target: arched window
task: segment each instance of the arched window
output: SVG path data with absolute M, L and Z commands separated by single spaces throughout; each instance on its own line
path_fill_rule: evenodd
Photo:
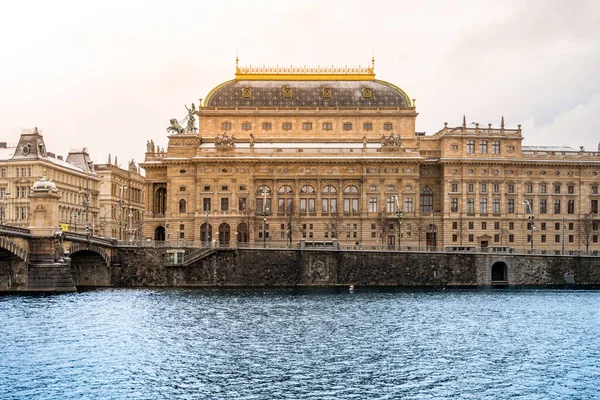
M 322 213 L 337 213 L 337 190 L 333 185 L 328 185 L 323 187 L 322 191 L 323 195 L 322 200 Z
M 423 188 L 420 192 L 420 211 L 423 213 L 429 213 L 433 212 L 433 193 L 432 189 L 428 188 Z
M 271 192 L 271 190 L 269 186 L 265 185 L 262 185 L 258 187 L 256 193 L 260 195 L 261 195 L 264 193 L 270 194 Z
M 344 193 L 347 194 L 358 194 L 359 192 L 357 187 L 353 185 L 349 185 L 344 189 Z
M 293 193 L 293 189 L 288 185 L 284 185 L 279 188 L 278 193 L 283 194 L 291 194 Z
M 180 199 L 179 202 L 179 213 L 186 213 L 186 200 L 184 199 Z
M 333 186 L 332 185 L 328 185 L 323 188 L 322 193 L 326 194 L 331 193 L 337 193 L 337 189 Z
M 301 194 L 308 193 L 314 193 L 315 191 L 314 187 L 313 187 L 310 185 L 305 185 L 304 187 L 303 185 L 300 191 Z

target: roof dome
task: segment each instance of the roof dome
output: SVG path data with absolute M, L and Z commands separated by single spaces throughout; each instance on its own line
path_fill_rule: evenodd
M 295 108 L 299 107 L 316 108 L 341 107 L 346 108 L 412 108 L 413 104 L 408 95 L 400 88 L 390 83 L 375 79 L 374 58 L 371 67 L 239 67 L 236 59 L 236 79 L 220 84 L 210 91 L 205 100 L 204 107 L 268 107 Z
M 44 174 L 39 180 L 35 182 L 31 190 L 35 193 L 51 193 L 56 194 L 58 193 L 58 189 L 55 184 L 51 180 L 47 179 L 46 174 L 44 169 Z

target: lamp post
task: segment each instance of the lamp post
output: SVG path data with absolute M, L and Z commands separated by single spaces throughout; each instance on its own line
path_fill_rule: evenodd
M 401 239 L 402 233 L 401 228 L 403 220 L 403 210 L 400 209 L 400 205 L 398 196 L 396 195 L 395 195 L 391 197 L 395 200 L 396 208 L 396 214 L 398 222 L 398 250 L 401 250 Z
M 6 208 L 5 206 L 6 200 L 11 198 L 11 197 L 10 193 L 5 192 L 1 192 L 3 193 L 0 193 L 0 225 L 4 225 L 5 216 L 5 212 Z
M 533 239 L 534 219 L 534 217 L 530 201 L 528 200 L 523 200 L 522 203 L 523 204 L 527 205 L 529 212 L 528 220 L 530 225 L 531 234 L 530 238 L 530 242 L 531 252 L 533 253 L 534 248 Z
M 266 248 L 266 230 L 267 216 L 269 212 L 269 210 L 266 205 L 266 196 L 270 193 L 266 190 L 262 190 L 263 202 L 263 210 L 262 214 L 263 218 L 263 247 Z
M 84 208 L 85 212 L 85 235 L 89 234 L 89 176 L 87 170 L 86 173 L 86 187 L 85 191 L 79 190 L 79 192 L 83 197 L 82 204 Z
M 122 240 L 122 221 L 123 207 L 124 203 L 123 196 L 124 189 L 128 188 L 127 187 L 126 185 L 120 185 L 120 196 L 118 201 L 119 211 L 119 240 Z

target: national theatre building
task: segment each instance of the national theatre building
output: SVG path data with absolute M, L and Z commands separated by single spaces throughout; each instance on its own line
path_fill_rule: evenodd
M 417 113 L 414 101 L 400 88 L 391 83 L 375 79 L 374 66 L 351 68 L 302 68 L 238 67 L 234 79 L 215 86 L 197 108 L 188 109 L 187 127 L 172 119 L 167 150 L 157 148 L 149 141 L 143 167 L 146 171 L 146 211 L 143 234 L 156 240 L 205 242 L 216 241 L 224 246 L 242 243 L 261 245 L 295 245 L 299 241 L 316 245 L 337 239 L 343 245 L 384 247 L 505 248 L 555 251 L 598 250 L 598 214 L 600 153 L 564 147 L 522 146 L 522 130 L 505 128 L 503 118 L 499 126 L 472 124 L 453 127 L 447 125 L 431 136 L 414 132 Z

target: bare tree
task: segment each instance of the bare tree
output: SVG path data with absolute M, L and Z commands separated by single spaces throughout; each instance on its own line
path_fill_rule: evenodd
M 340 236 L 343 231 L 343 216 L 342 214 L 335 211 L 330 214 L 330 217 L 328 221 L 329 223 L 331 235 L 332 239 L 339 239 Z
M 286 207 L 284 216 L 284 220 L 285 224 L 284 228 L 290 247 L 291 247 L 293 240 L 294 233 L 301 233 L 305 231 L 304 224 L 305 219 L 303 213 L 298 213 L 295 206 L 293 202 Z
M 580 227 L 579 231 L 581 242 L 585 245 L 586 249 L 586 255 L 589 251 L 589 246 L 591 242 L 592 238 L 592 213 L 586 214 L 584 218 L 580 222 L 579 227 Z
M 463 244 L 463 239 L 465 228 L 463 219 L 461 217 L 458 222 L 458 229 L 459 241 L 461 247 Z
M 386 240 L 387 236 L 390 231 L 390 226 L 391 218 L 384 212 L 382 211 L 378 213 L 377 220 L 377 226 L 379 231 L 379 235 L 381 239 L 382 250 L 386 245 Z
M 417 220 L 416 231 L 418 239 L 418 243 L 419 249 L 421 246 L 421 242 L 422 238 L 425 242 L 426 241 L 426 237 L 429 227 L 426 221 L 421 218 L 419 218 L 418 222 Z
M 256 210 L 250 206 L 246 206 L 240 210 L 242 217 L 242 222 L 246 225 L 247 229 L 248 240 L 253 237 L 254 233 L 256 229 Z

